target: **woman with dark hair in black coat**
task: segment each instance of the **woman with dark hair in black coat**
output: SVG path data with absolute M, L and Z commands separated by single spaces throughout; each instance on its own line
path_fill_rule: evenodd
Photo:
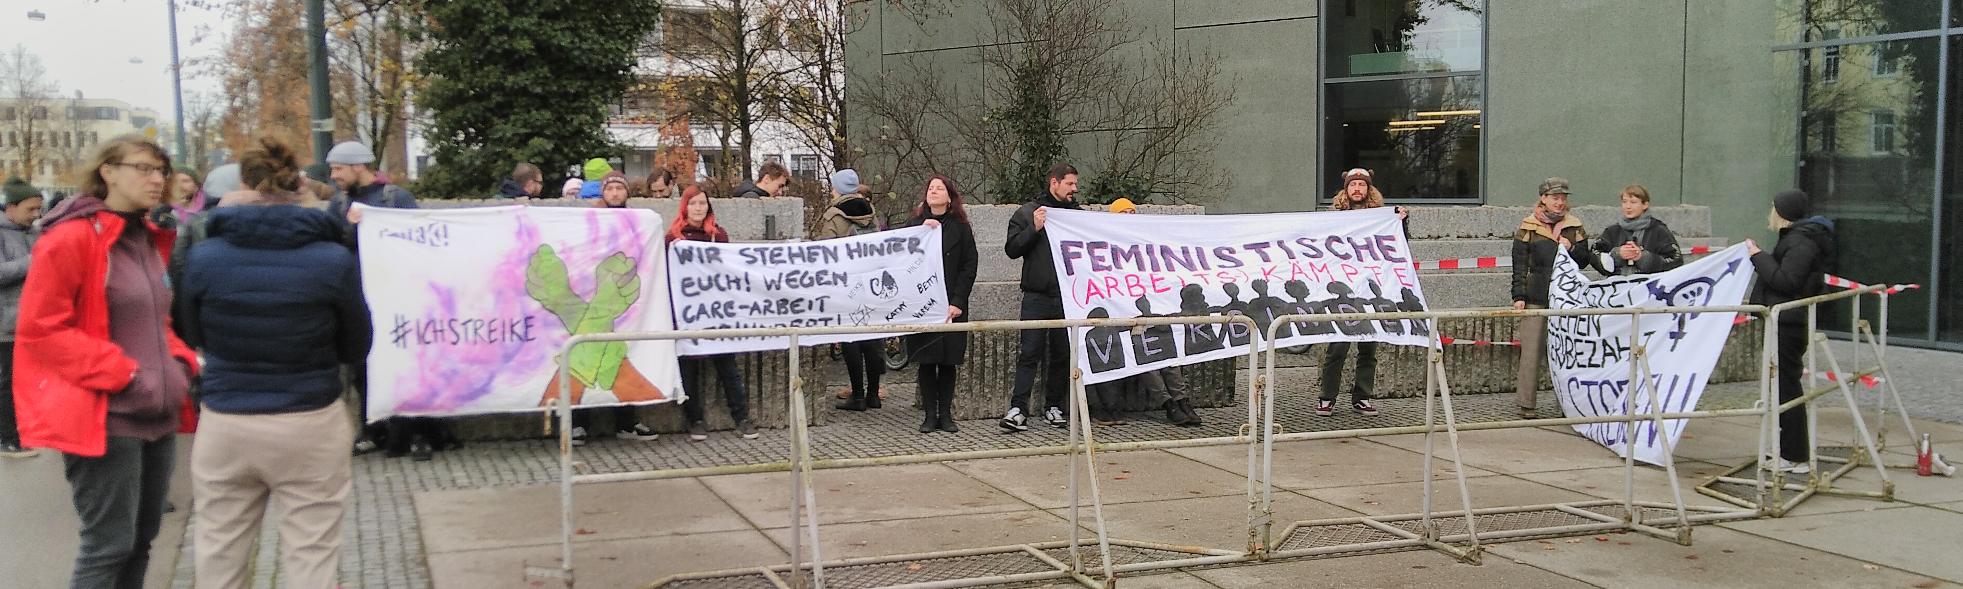
M 935 174 L 929 179 L 922 198 L 905 226 L 939 226 L 942 232 L 943 267 L 948 314 L 951 322 L 965 322 L 969 299 L 978 271 L 977 247 L 956 186 L 950 178 Z M 918 364 L 918 389 L 925 416 L 919 428 L 920 433 L 959 431 L 952 414 L 957 367 L 964 361 L 969 336 L 964 332 L 910 334 L 907 341 L 911 359 Z
M 1832 220 L 1811 214 L 1809 197 L 1802 191 L 1790 190 L 1776 195 L 1768 223 L 1780 235 L 1773 251 L 1762 251 L 1756 243 L 1747 241 L 1757 280 L 1757 288 L 1752 298 L 1752 303 L 1770 306 L 1820 295 L 1826 291 L 1823 275 L 1832 271 L 1837 255 L 1837 243 Z M 1782 404 L 1803 396 L 1801 377 L 1810 334 L 1806 328 L 1806 309 L 1801 308 L 1784 311 L 1778 318 L 1777 356 L 1779 400 Z M 1776 467 L 1781 471 L 1803 475 L 1810 473 L 1810 442 L 1805 406 L 1780 413 L 1780 454 Z

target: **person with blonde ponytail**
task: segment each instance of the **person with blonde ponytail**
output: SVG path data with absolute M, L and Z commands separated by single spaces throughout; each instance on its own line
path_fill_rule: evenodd
M 206 221 L 206 239 L 190 249 L 182 289 L 186 341 L 204 352 L 207 365 L 200 401 L 205 412 L 200 435 L 191 457 L 196 575 L 199 588 L 243 588 L 251 584 L 251 566 L 261 524 L 270 503 L 279 517 L 283 585 L 294 587 L 336 587 L 343 515 L 351 481 L 351 446 L 354 436 L 341 395 L 340 366 L 367 356 L 372 334 L 354 255 L 342 242 L 342 223 L 328 212 L 305 206 L 310 201 L 294 150 L 275 139 L 262 138 L 240 158 L 240 175 L 245 188 L 256 195 L 248 206 L 221 206 Z

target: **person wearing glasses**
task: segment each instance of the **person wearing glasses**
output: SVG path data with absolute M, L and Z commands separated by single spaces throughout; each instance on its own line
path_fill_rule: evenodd
M 72 587 L 141 587 L 150 558 L 150 544 L 159 531 L 175 456 L 175 433 L 193 424 L 188 393 L 198 365 L 196 355 L 170 329 L 171 290 L 165 285 L 165 269 L 175 234 L 152 223 L 147 213 L 169 199 L 171 159 L 159 145 L 134 135 L 109 140 L 85 169 L 80 193 L 49 214 L 21 295 L 13 385 L 23 445 L 61 451 L 80 528 L 80 543 L 71 578 Z

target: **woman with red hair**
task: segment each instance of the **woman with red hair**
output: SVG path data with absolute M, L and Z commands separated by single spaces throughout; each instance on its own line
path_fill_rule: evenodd
M 733 354 L 716 354 L 681 358 L 680 370 L 688 397 L 681 405 L 689 426 L 690 441 L 705 441 L 708 436 L 701 399 L 702 377 L 705 368 L 713 366 L 738 433 L 745 439 L 755 439 L 759 435 L 748 415 L 748 396 Z M 666 242 L 688 240 L 726 243 L 730 241 L 729 234 L 717 225 L 710 200 L 695 186 L 689 186 L 682 193 L 676 218 L 667 231 Z

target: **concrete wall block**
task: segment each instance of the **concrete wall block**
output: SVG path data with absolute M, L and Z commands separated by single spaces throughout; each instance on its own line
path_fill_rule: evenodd
M 719 226 L 728 231 L 734 241 L 759 241 L 803 236 L 804 204 L 802 199 L 785 197 L 764 198 L 715 198 L 711 201 Z M 499 206 L 511 206 L 518 203 L 508 199 L 429 199 L 418 202 L 421 207 L 431 209 L 468 208 Z M 652 210 L 660 214 L 664 223 L 673 222 L 680 203 L 674 199 L 635 198 L 628 201 L 628 207 Z M 534 199 L 526 202 L 527 206 L 546 207 L 587 208 L 596 206 L 597 200 L 587 199 Z M 766 228 L 774 228 L 775 235 L 766 234 Z

